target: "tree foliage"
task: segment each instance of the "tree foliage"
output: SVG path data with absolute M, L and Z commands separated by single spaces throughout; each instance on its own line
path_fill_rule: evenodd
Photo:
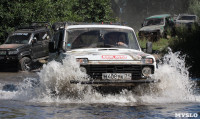
M 190 66 L 189 70 L 191 74 L 192 77 L 200 77 L 200 69 L 199 71 L 200 63 L 199 61 L 200 57 L 199 53 L 200 49 L 199 45 L 200 43 L 200 27 L 197 23 L 193 25 L 191 29 L 189 29 L 186 27 L 181 27 L 178 29 L 177 30 L 177 37 L 173 40 L 170 42 L 169 47 L 170 47 L 174 50 L 172 51 L 181 51 L 182 54 L 186 55 L 186 64 L 189 68 Z
M 200 16 L 200 0 L 191 0 L 189 4 L 188 11 L 189 13 L 194 14 L 196 14 L 199 18 Z
M 88 0 L 76 0 L 77 1 L 76 4 L 74 4 L 72 8 L 73 12 L 74 13 L 80 16 L 82 16 L 82 20 L 89 22 L 104 22 L 102 21 L 106 22 L 113 21 L 116 20 L 110 16 L 112 16 L 111 12 L 112 14 L 111 4 L 110 0 L 89 0 L 91 2 L 88 2 Z
M 23 24 L 28 23 L 39 21 L 47 21 L 51 23 L 56 22 L 64 21 L 83 22 L 89 22 L 114 21 L 115 19 L 112 15 L 113 13 L 111 8 L 111 4 L 110 0 L 1 0 L 0 3 L 0 42 L 2 42 L 5 40 L 9 33 L 15 29 L 15 27 Z

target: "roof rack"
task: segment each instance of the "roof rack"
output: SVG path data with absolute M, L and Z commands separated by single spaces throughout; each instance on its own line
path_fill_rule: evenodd
M 40 29 L 46 29 L 51 26 L 48 22 L 33 22 L 28 25 L 25 25 L 17 27 L 16 29 L 18 30 L 22 30 L 22 29 L 26 30 L 30 30 L 34 31 Z
M 127 24 L 126 22 L 118 22 L 114 23 L 110 22 L 102 22 L 98 23 L 94 22 L 89 23 L 87 22 L 57 22 L 53 24 L 52 27 L 53 30 L 56 31 L 60 29 L 62 29 L 66 27 L 66 26 L 73 25 L 92 25 L 90 24 L 97 25 L 123 25 L 123 26 Z

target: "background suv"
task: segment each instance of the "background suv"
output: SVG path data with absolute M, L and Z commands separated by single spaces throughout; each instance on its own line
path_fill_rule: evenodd
M 26 27 L 22 27 L 10 34 L 4 44 L 0 45 L 0 69 L 3 70 L 9 67 L 14 67 L 23 71 L 30 70 L 32 67 L 31 63 L 41 59 L 45 59 L 48 58 L 48 52 L 49 54 L 48 48 L 48 44 L 50 39 L 52 35 L 51 34 L 50 27 L 49 29 L 48 23 L 44 23 L 43 22 L 39 23 L 33 23 L 30 25 Z
M 191 28 L 193 24 L 198 22 L 198 17 L 196 15 L 186 14 L 179 14 L 176 20 L 175 19 L 175 24 L 176 28 L 183 26 L 189 29 Z
M 139 35 L 138 33 L 140 39 L 145 39 L 143 38 L 149 39 L 153 41 L 156 41 L 163 37 L 163 38 L 167 38 L 168 33 L 169 34 L 173 36 L 174 34 L 174 22 L 172 16 L 169 14 L 160 14 L 162 15 L 157 15 L 151 16 L 145 19 L 142 25 L 142 27 L 139 31 Z

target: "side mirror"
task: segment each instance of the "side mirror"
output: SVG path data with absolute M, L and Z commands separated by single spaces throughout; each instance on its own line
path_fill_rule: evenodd
M 144 26 L 142 22 L 141 27 L 143 27 Z
M 56 51 L 55 44 L 52 40 L 50 43 L 49 41 L 49 52 L 51 53 L 55 53 Z

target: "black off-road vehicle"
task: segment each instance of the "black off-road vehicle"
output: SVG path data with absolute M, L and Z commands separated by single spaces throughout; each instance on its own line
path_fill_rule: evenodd
M 48 49 L 48 44 L 50 40 L 51 36 L 52 37 L 50 28 L 48 23 L 44 22 L 39 22 L 35 23 L 32 23 L 31 25 L 24 27 L 22 27 L 17 30 L 9 35 L 7 39 L 4 44 L 0 45 L 0 69 L 2 70 L 6 69 L 10 67 L 14 67 L 23 71 L 31 70 L 32 66 L 32 63 L 40 60 L 41 59 L 47 59 L 48 57 L 49 50 Z

